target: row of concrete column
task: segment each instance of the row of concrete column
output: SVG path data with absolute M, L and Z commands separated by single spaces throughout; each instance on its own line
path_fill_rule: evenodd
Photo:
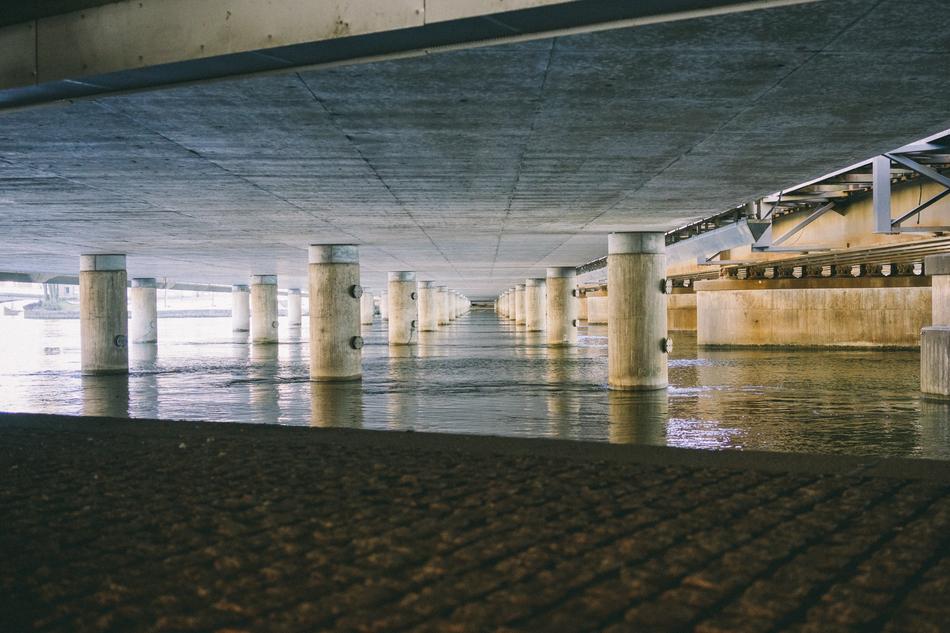
M 359 378 L 361 374 L 361 324 L 373 324 L 374 296 L 360 287 L 358 247 L 354 245 L 312 245 L 309 250 L 310 352 L 310 373 L 313 380 L 342 380 Z M 127 279 L 125 254 L 81 255 L 80 262 L 80 280 L 82 368 L 85 373 L 124 373 L 128 371 L 128 310 L 126 296 Z M 468 311 L 472 303 L 462 294 L 430 281 L 417 282 L 414 271 L 389 272 L 387 292 L 381 299 L 380 312 L 388 322 L 390 345 L 407 345 L 415 343 L 418 329 L 433 330 L 454 320 Z M 252 343 L 276 343 L 278 338 L 277 275 L 253 275 L 250 285 L 232 285 L 232 330 L 249 333 Z M 132 281 L 132 342 L 157 343 L 157 284 L 154 278 L 137 278 Z M 301 290 L 293 287 L 288 292 L 288 316 L 291 327 L 302 324 Z
M 667 388 L 668 383 L 668 365 L 666 356 L 671 346 L 667 331 L 665 234 L 659 232 L 611 233 L 608 238 L 608 380 L 609 388 L 623 390 L 651 390 Z M 545 278 L 532 278 L 507 290 L 498 297 L 495 306 L 498 313 L 531 331 L 545 331 L 547 343 L 554 345 L 575 343 L 577 335 L 578 301 L 573 268 L 548 268 Z

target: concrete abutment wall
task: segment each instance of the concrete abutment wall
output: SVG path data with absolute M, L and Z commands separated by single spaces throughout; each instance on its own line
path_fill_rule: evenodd
M 921 328 L 931 325 L 931 289 L 927 277 L 899 277 L 895 278 L 838 279 L 724 280 L 696 282 L 697 340 L 698 345 L 726 346 L 853 347 L 888 347 L 919 348 Z

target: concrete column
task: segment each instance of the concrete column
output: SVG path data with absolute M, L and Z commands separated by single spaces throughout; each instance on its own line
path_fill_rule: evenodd
M 300 327 L 302 324 L 302 305 L 301 290 L 297 288 L 290 288 L 288 291 L 288 322 L 290 327 Z
M 555 345 L 568 344 L 574 344 L 577 340 L 578 301 L 576 296 L 575 283 L 576 269 L 572 267 L 553 267 L 546 270 L 546 283 L 547 343 Z
M 131 311 L 130 338 L 132 343 L 157 343 L 158 330 L 157 323 L 157 283 L 155 278 L 133 278 L 131 285 Z
M 515 297 L 514 301 L 515 315 L 515 321 L 517 325 L 525 325 L 525 284 L 518 284 L 515 288 Z
M 232 285 L 232 331 L 237 332 L 248 332 L 250 329 L 250 287 L 242 284 Z
M 380 296 L 379 308 L 381 320 L 389 320 L 389 292 L 383 292 Z
M 438 325 L 445 325 L 449 323 L 448 314 L 448 298 L 447 288 L 444 286 L 438 286 L 436 300 L 438 320 Z
M 603 325 L 609 323 L 609 300 L 607 295 L 602 290 L 592 292 L 588 292 L 586 297 L 587 313 L 587 321 L 589 325 Z
M 388 296 L 390 304 L 388 331 L 389 345 L 403 345 L 414 344 L 418 342 L 416 334 L 418 312 L 416 276 L 415 272 L 402 271 L 398 272 L 390 272 L 388 276 Z
M 582 292 L 578 289 L 579 294 L 578 309 L 578 320 L 588 321 L 589 315 L 588 297 L 586 292 Z
M 931 295 L 932 315 L 931 326 L 950 326 L 950 254 L 931 255 L 924 259 L 924 274 L 931 276 Z
M 546 323 L 546 288 L 545 279 L 541 278 L 526 279 L 525 286 L 525 322 L 527 331 L 544 331 Z
M 251 343 L 268 344 L 278 343 L 278 313 L 277 290 L 277 275 L 252 275 L 251 280 L 250 300 L 251 314 Z
M 128 318 L 126 256 L 119 254 L 103 255 L 81 255 L 80 260 L 80 304 L 81 366 L 83 374 L 122 374 L 128 372 Z
M 360 332 L 362 290 L 360 286 L 358 247 L 354 245 L 311 245 L 309 249 L 310 353 L 310 377 L 312 381 L 358 380 L 361 376 L 361 350 L 363 342 Z
M 921 332 L 921 391 L 925 394 L 946 398 L 950 398 L 950 326 L 942 325 L 923 328 Z
M 438 290 L 434 281 L 424 280 L 417 283 L 418 295 L 418 319 L 420 331 L 436 331 L 438 328 Z
M 924 273 L 931 276 L 932 326 L 923 328 L 921 332 L 921 391 L 929 395 L 950 398 L 950 253 L 925 257 L 924 263 Z
M 374 322 L 374 313 L 375 309 L 374 302 L 374 295 L 365 289 L 360 299 L 360 319 L 362 325 L 372 325 Z
M 661 285 L 666 273 L 665 235 L 661 232 L 611 233 L 608 239 L 608 344 L 609 388 L 621 390 L 649 390 L 666 388 L 668 384 L 667 339 L 667 300 Z

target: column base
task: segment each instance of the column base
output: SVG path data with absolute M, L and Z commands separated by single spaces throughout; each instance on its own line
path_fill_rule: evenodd
M 310 377 L 310 382 L 328 383 L 347 382 L 361 381 L 362 377 L 362 374 L 357 374 L 352 376 L 334 377 Z
M 608 389 L 612 391 L 644 392 L 666 390 L 669 386 L 668 384 L 658 385 L 617 385 L 609 384 Z

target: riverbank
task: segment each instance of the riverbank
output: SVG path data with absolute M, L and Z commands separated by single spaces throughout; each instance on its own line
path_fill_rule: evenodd
M 204 423 L 130 421 L 58 416 L 0 415 L 0 511 L 4 517 L 0 546 L 5 563 L 0 574 L 0 629 L 13 631 L 36 627 L 46 630 L 384 630 L 695 631 L 848 630 L 938 631 L 950 617 L 946 597 L 950 584 L 950 463 L 922 460 L 704 451 L 577 442 Z

